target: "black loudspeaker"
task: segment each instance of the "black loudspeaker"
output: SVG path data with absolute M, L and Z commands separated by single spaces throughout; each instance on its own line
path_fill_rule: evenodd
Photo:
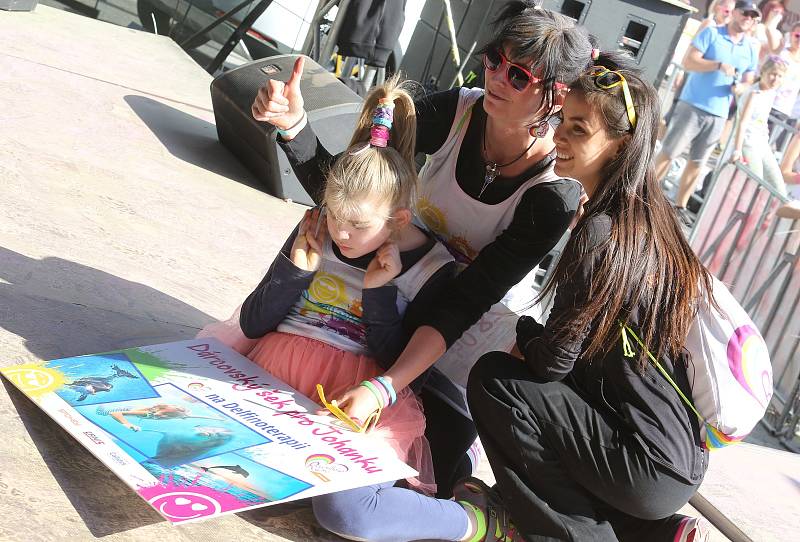
M 277 55 L 246 64 L 220 75 L 211 83 L 211 95 L 219 140 L 253 172 L 271 195 L 309 205 L 314 204 L 295 176 L 283 151 L 276 145 L 276 128 L 265 122 L 258 122 L 252 116 L 251 107 L 259 89 L 271 78 L 285 82 L 290 78 L 297 55 Z M 329 72 L 307 57 L 301 83 L 301 90 L 309 121 L 324 147 L 332 154 L 342 152 L 347 146 L 361 109 L 361 98 Z
M 689 3 L 668 1 L 658 2 L 651 0 L 543 0 L 543 7 L 563 14 L 584 25 L 599 41 L 601 50 L 621 50 L 629 53 L 642 70 L 645 77 L 658 87 L 669 64 L 682 33 L 686 22 L 693 10 Z

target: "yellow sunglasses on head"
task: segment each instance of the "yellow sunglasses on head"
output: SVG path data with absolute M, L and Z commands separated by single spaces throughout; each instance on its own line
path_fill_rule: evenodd
M 591 69 L 590 74 L 594 79 L 595 85 L 602 89 L 610 89 L 621 85 L 626 107 L 627 116 L 633 130 L 636 125 L 636 115 L 634 105 L 627 82 L 623 75 L 619 71 L 611 70 L 602 66 L 595 66 Z
M 336 400 L 328 402 L 325 397 L 323 388 L 321 384 L 317 384 L 316 387 L 318 395 L 322 403 L 334 416 L 345 424 L 352 431 L 360 433 L 364 433 L 374 428 L 377 424 L 379 420 L 381 412 L 380 408 L 371 413 L 363 424 L 357 423 L 360 420 L 352 418 L 338 406 Z

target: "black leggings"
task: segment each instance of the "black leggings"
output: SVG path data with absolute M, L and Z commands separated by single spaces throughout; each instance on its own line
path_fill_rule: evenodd
M 472 474 L 472 464 L 466 453 L 477 437 L 477 431 L 474 422 L 457 411 L 428 388 L 423 388 L 421 395 L 426 421 L 426 436 L 430 444 L 437 490 L 437 497 L 446 499 L 452 497 L 452 488 L 458 480 Z
M 496 478 L 499 492 L 519 531 L 528 541 L 559 540 L 614 541 L 619 540 L 672 540 L 681 517 L 672 515 L 696 492 L 698 485 L 692 485 L 652 460 L 635 439 L 617 420 L 597 410 L 565 382 L 537 382 L 523 363 L 508 354 L 493 352 L 482 357 L 470 373 L 467 396 L 471 412 Z

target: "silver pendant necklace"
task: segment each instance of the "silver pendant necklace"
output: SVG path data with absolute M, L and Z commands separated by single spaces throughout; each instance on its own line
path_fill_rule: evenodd
M 497 176 L 501 168 L 511 165 L 521 159 L 532 147 L 539 138 L 535 136 L 529 146 L 518 156 L 514 159 L 504 164 L 497 164 L 496 162 L 488 161 L 485 164 L 485 173 L 484 182 L 477 198 L 480 200 L 484 192 Z M 488 117 L 484 117 L 482 139 L 483 153 L 484 157 L 487 157 L 486 141 L 486 129 Z

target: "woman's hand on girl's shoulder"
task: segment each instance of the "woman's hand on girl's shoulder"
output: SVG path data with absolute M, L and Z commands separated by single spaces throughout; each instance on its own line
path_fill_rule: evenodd
M 318 269 L 321 261 L 323 248 L 327 227 L 324 223 L 319 222 L 325 219 L 320 216 L 320 208 L 314 208 L 306 212 L 299 226 L 297 235 L 292 245 L 290 253 L 293 264 L 303 270 L 312 272 Z
M 365 273 L 363 286 L 365 289 L 370 288 L 377 288 L 383 286 L 400 274 L 402 267 L 400 256 L 399 247 L 395 242 L 387 241 L 377 251 L 375 256 L 370 262 Z

